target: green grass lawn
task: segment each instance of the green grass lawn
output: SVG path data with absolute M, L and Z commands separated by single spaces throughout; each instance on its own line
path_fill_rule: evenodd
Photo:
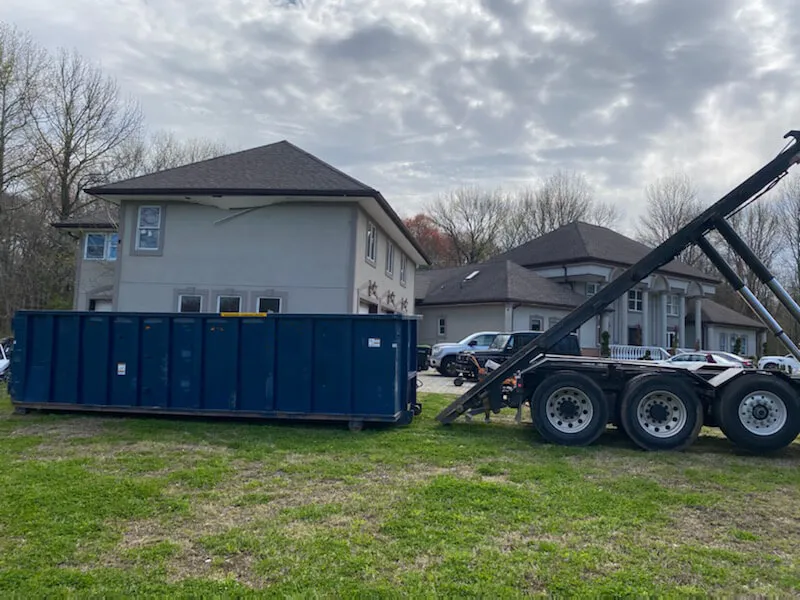
M 727 441 L 710 430 L 686 453 L 644 453 L 612 430 L 591 448 L 567 448 L 542 444 L 529 422 L 515 426 L 510 415 L 486 425 L 481 420 L 442 427 L 433 418 L 450 398 L 424 395 L 424 414 L 408 427 L 369 429 L 353 434 L 343 425 L 269 424 L 61 415 L 12 415 L 10 401 L 0 392 L 0 596 L 161 596 L 426 597 L 453 596 L 516 597 L 537 594 L 580 595 L 794 595 L 800 588 L 800 442 L 771 457 L 740 456 Z

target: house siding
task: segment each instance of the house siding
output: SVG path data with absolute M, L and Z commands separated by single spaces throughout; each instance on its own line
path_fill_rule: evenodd
M 417 314 L 421 315 L 418 331 L 419 343 L 431 345 L 444 342 L 456 342 L 477 331 L 506 331 L 505 303 L 468 306 L 427 306 L 421 305 L 417 307 Z M 445 318 L 446 332 L 444 336 L 440 336 L 438 330 L 438 322 L 441 317 Z
M 282 312 L 303 313 L 351 313 L 349 286 L 352 261 L 351 241 L 354 218 L 352 206 L 309 203 L 276 204 L 236 216 L 234 212 L 201 205 L 176 202 L 140 202 L 124 201 L 122 205 L 123 234 L 121 238 L 119 268 L 115 309 L 121 311 L 157 312 L 177 310 L 177 292 L 197 293 L 205 297 L 204 312 L 216 312 L 216 299 L 220 294 L 242 295 L 242 311 L 255 311 L 258 294 L 282 297 Z M 165 208 L 163 215 L 163 248 L 157 255 L 147 256 L 133 250 L 138 205 L 162 204 Z
M 115 271 L 118 261 L 112 260 L 86 260 L 84 252 L 87 234 L 83 233 L 80 237 L 77 250 L 76 263 L 76 281 L 73 304 L 75 310 L 85 311 L 89 309 L 90 301 L 94 299 L 113 300 L 113 288 L 115 281 Z M 90 233 L 111 233 L 100 231 L 93 231 Z
M 398 240 L 390 238 L 385 231 L 376 225 L 377 235 L 376 258 L 374 264 L 366 260 L 368 223 L 373 222 L 365 212 L 356 206 L 354 210 L 354 217 L 357 223 L 355 239 L 354 273 L 352 282 L 351 307 L 352 312 L 357 312 L 360 300 L 379 305 L 381 313 L 387 310 L 409 314 L 415 314 L 415 287 L 416 265 L 411 258 L 407 256 L 405 284 L 400 283 L 400 270 L 401 258 L 404 254 L 398 245 Z M 387 239 L 394 243 L 394 272 L 391 278 L 386 272 Z M 369 293 L 369 282 L 374 282 L 377 287 L 377 298 Z M 390 291 L 394 293 L 394 306 L 388 302 L 387 295 Z M 400 310 L 404 299 L 407 303 L 406 311 Z

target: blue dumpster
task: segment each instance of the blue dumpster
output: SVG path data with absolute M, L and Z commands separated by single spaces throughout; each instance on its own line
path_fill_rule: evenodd
M 18 311 L 13 322 L 15 340 L 9 389 L 13 404 L 19 409 L 32 409 L 300 419 L 335 419 L 348 421 L 354 429 L 366 422 L 408 423 L 420 409 L 416 399 L 416 368 L 417 318 L 399 315 L 307 315 L 271 314 L 267 316 L 53 311 Z

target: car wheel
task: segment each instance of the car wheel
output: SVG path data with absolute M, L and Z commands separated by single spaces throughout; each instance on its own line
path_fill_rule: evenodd
M 548 376 L 536 389 L 531 400 L 531 414 L 534 425 L 545 440 L 557 444 L 579 446 L 591 444 L 605 431 L 608 420 L 608 406 L 603 391 L 592 379 L 573 371 L 560 371 Z
M 763 368 L 765 370 L 778 370 L 778 366 L 776 363 L 770 362 L 766 364 L 765 364 Z
M 755 374 L 735 379 L 724 389 L 715 404 L 715 420 L 724 434 L 735 444 L 750 452 L 771 452 L 787 446 L 795 439 L 800 431 L 800 402 L 793 387 L 778 376 L 764 374 L 760 375 Z
M 623 429 L 635 444 L 646 450 L 681 450 L 691 445 L 697 438 L 703 423 L 703 406 L 694 390 L 683 382 L 674 377 L 653 373 L 638 375 L 629 381 L 623 393 L 620 411 L 620 418 Z

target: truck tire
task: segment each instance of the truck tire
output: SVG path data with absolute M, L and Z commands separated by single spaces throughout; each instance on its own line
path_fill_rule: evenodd
M 441 365 L 438 369 L 439 373 L 445 376 L 450 377 L 454 377 L 458 374 L 454 357 L 448 356 L 443 359 Z
M 603 392 L 599 385 L 585 375 L 572 371 L 560 371 L 550 375 L 538 385 L 531 400 L 531 414 L 533 423 L 540 434 L 546 441 L 560 445 L 583 446 L 593 443 L 605 431 L 608 420 L 608 406 Z
M 722 431 L 730 441 L 748 451 L 760 453 L 775 451 L 789 445 L 800 432 L 800 402 L 792 385 L 778 376 L 763 374 L 748 374 L 734 379 L 721 393 L 714 405 L 715 419 Z
M 667 376 L 657 373 L 645 373 L 631 379 L 623 391 L 620 409 L 620 418 L 622 427 L 632 441 L 645 450 L 681 450 L 687 448 L 696 440 L 703 425 L 703 406 L 695 391 L 686 383 L 673 376 Z

